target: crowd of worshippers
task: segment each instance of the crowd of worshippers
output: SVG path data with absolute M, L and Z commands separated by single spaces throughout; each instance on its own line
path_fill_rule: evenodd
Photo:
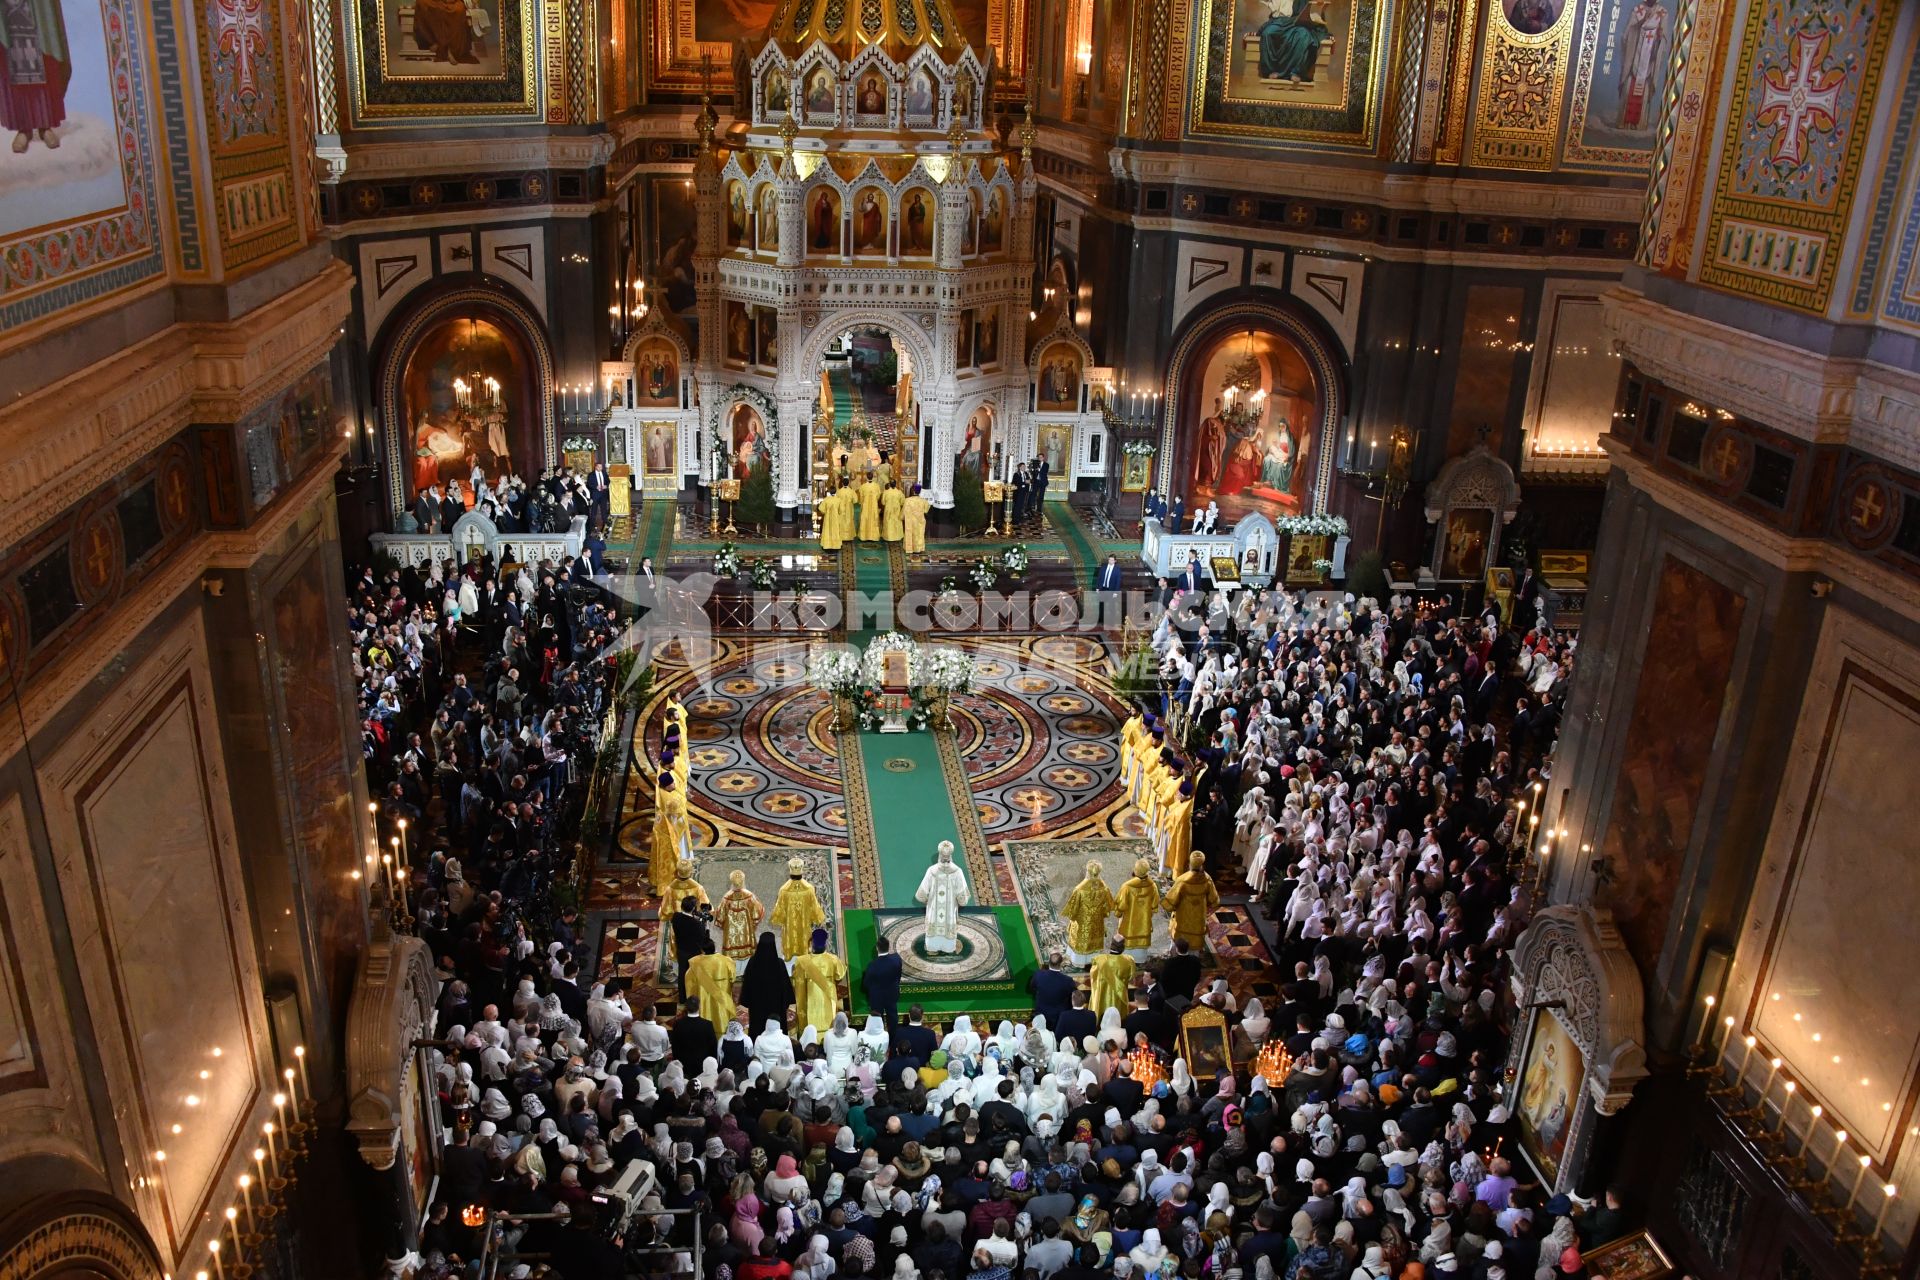
M 358 570 L 349 579 L 350 626 L 369 788 L 379 812 L 383 849 L 405 820 L 413 874 L 407 897 L 424 931 L 444 930 L 484 907 L 487 889 L 502 889 L 510 899 L 526 901 L 553 871 L 562 821 L 562 798 L 576 781 L 609 692 L 610 666 L 599 660 L 617 636 L 616 621 L 595 588 L 577 581 L 578 563 L 514 567 L 502 574 L 483 556 L 462 568 Z M 501 962 L 491 951 L 509 940 L 481 938 L 474 948 L 436 946 L 434 954 L 458 960 L 453 972 Z
M 611 480 L 604 465 L 598 463 L 590 470 L 582 472 L 561 468 L 546 468 L 531 485 L 512 472 L 490 480 L 481 466 L 475 465 L 465 486 L 457 477 L 423 486 L 415 496 L 411 514 L 416 533 L 451 533 L 456 522 L 470 511 L 484 515 L 501 533 L 566 532 L 576 516 L 584 518 L 589 528 L 602 529 L 609 521 Z

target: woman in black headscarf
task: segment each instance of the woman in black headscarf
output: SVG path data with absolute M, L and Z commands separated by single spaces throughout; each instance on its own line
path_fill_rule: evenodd
M 748 961 L 743 974 L 740 1003 L 749 1009 L 749 1034 L 756 1036 L 763 1030 L 768 1019 L 779 1019 L 785 1026 L 789 1009 L 795 1001 L 794 988 L 784 963 L 778 954 L 774 932 L 761 932 L 756 949 Z

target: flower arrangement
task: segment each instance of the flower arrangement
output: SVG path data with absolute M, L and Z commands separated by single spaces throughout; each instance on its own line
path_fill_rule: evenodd
M 1029 563 L 1029 553 L 1023 544 L 1014 544 L 1002 552 L 1000 568 L 1010 576 L 1019 579 L 1026 573 Z
M 890 651 L 902 651 L 908 655 L 908 685 L 922 684 L 921 655 L 918 645 L 911 637 L 899 632 L 887 632 L 870 642 L 861 663 L 861 677 L 863 683 L 876 689 L 883 683 L 884 655 Z
M 723 578 L 732 578 L 739 574 L 741 567 L 741 557 L 737 545 L 731 541 L 727 541 L 715 552 L 713 565 L 715 574 Z
M 1327 536 L 1338 538 L 1348 534 L 1348 522 L 1341 516 L 1324 514 L 1287 516 L 1274 521 L 1277 532 L 1287 535 Z
M 777 566 L 771 558 L 760 558 L 752 561 L 749 570 L 749 577 L 755 587 L 762 590 L 773 589 L 777 580 Z
M 958 594 L 959 590 L 957 578 L 954 574 L 947 574 L 942 576 L 937 594 L 937 598 L 944 600 L 952 597 Z
M 1330 559 L 1321 558 L 1313 561 L 1312 566 L 1315 572 L 1323 579 L 1330 575 L 1334 564 Z
M 830 696 L 850 696 L 858 690 L 861 678 L 861 661 L 859 655 L 849 648 L 823 648 L 810 657 L 806 678 L 811 687 Z
M 1122 445 L 1122 454 L 1129 457 L 1150 456 L 1158 451 L 1157 445 L 1150 441 L 1145 439 L 1128 441 Z
M 999 570 L 993 559 L 984 557 L 976 560 L 968 575 L 978 589 L 984 592 L 992 590 L 998 581 Z
M 922 656 L 923 682 L 927 687 L 940 693 L 951 695 L 969 691 L 976 672 L 976 663 L 972 656 L 959 649 L 942 647 L 926 650 Z

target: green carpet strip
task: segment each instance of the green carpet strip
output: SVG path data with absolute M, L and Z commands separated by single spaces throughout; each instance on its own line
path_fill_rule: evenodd
M 1075 564 L 1076 576 L 1083 584 L 1091 585 L 1103 556 L 1094 546 L 1076 515 L 1065 500 L 1045 502 L 1044 512 L 1049 523 L 1060 535 Z

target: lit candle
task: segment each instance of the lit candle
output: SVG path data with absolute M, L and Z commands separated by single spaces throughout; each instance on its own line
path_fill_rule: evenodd
M 296 1074 L 292 1068 L 287 1068 L 282 1073 L 289 1101 L 292 1106 L 297 1120 L 299 1114 L 300 1104 L 299 1100 L 300 1096 L 295 1086 Z
M 389 902 L 393 903 L 399 900 L 398 880 L 394 872 L 392 854 L 381 854 L 384 880 Z
M 1749 1035 L 1744 1038 L 1744 1052 L 1736 1074 L 1736 1080 L 1744 1080 L 1746 1069 L 1750 1061 L 1751 1056 L 1757 1042 L 1755 1036 Z
M 1838 1128 L 1835 1132 L 1836 1141 L 1834 1149 L 1827 1163 L 1827 1171 L 1829 1176 L 1838 1168 L 1842 1156 L 1845 1152 L 1848 1136 L 1847 1131 Z
M 231 1234 L 236 1253 L 244 1258 L 244 1251 L 241 1241 L 241 1232 L 238 1209 L 230 1205 L 223 1211 L 228 1230 Z
M 1867 1178 L 1871 1163 L 1871 1157 L 1863 1152 L 1858 1158 L 1860 1173 L 1848 1198 L 1847 1204 L 1850 1208 L 1857 1200 Z
M 1785 1084 L 1785 1093 L 1780 1109 L 1776 1133 L 1783 1135 L 1788 1131 L 1789 1115 L 1796 1095 L 1797 1085 L 1796 1081 L 1788 1080 Z
M 250 1227 L 254 1214 L 251 1197 L 251 1189 L 254 1180 L 251 1174 L 241 1174 L 236 1181 L 242 1196 L 242 1203 L 245 1208 L 247 1220 Z
M 212 1266 L 215 1280 L 220 1280 L 223 1275 L 220 1258 L 221 1244 L 220 1239 L 216 1238 L 208 1242 L 208 1247 L 212 1260 Z
M 1721 1034 L 1719 1044 L 1713 1055 L 1713 1061 L 1718 1062 L 1724 1054 L 1727 1040 L 1731 1035 L 1735 1020 L 1733 1016 L 1729 1015 L 1722 1020 Z
M 1716 1002 L 1716 997 L 1709 993 L 1703 1000 L 1704 1010 L 1701 1034 L 1701 1039 L 1708 1051 L 1708 1056 L 1710 1059 L 1713 1051 L 1714 1013 Z
M 301 1092 L 312 1098 L 305 1061 L 306 1053 L 304 1045 L 296 1045 L 293 1051 L 298 1071 L 299 1085 Z
M 1770 1071 L 1760 1093 L 1760 1104 L 1764 1106 L 1769 1097 L 1773 1084 L 1777 1078 L 1783 1059 L 1774 1056 L 1770 1061 Z
M 272 1103 L 276 1109 L 276 1122 L 283 1130 L 285 1125 L 284 1112 L 289 1100 L 288 1095 L 283 1092 L 276 1092 L 271 1098 Z
M 402 868 L 408 866 L 410 859 L 409 848 L 407 839 L 408 823 L 404 816 L 397 823 L 399 833 L 398 840 L 400 851 Z
M 1873 1236 L 1876 1241 L 1882 1236 L 1886 1220 L 1897 1195 L 1897 1187 L 1889 1182 L 1882 1187 L 1884 1197 L 1881 1209 L 1876 1219 Z
M 267 1159 L 273 1167 L 273 1171 L 277 1171 L 278 1157 L 277 1146 L 275 1140 L 276 1126 L 274 1122 L 269 1121 L 262 1124 L 262 1133 L 265 1138 Z

